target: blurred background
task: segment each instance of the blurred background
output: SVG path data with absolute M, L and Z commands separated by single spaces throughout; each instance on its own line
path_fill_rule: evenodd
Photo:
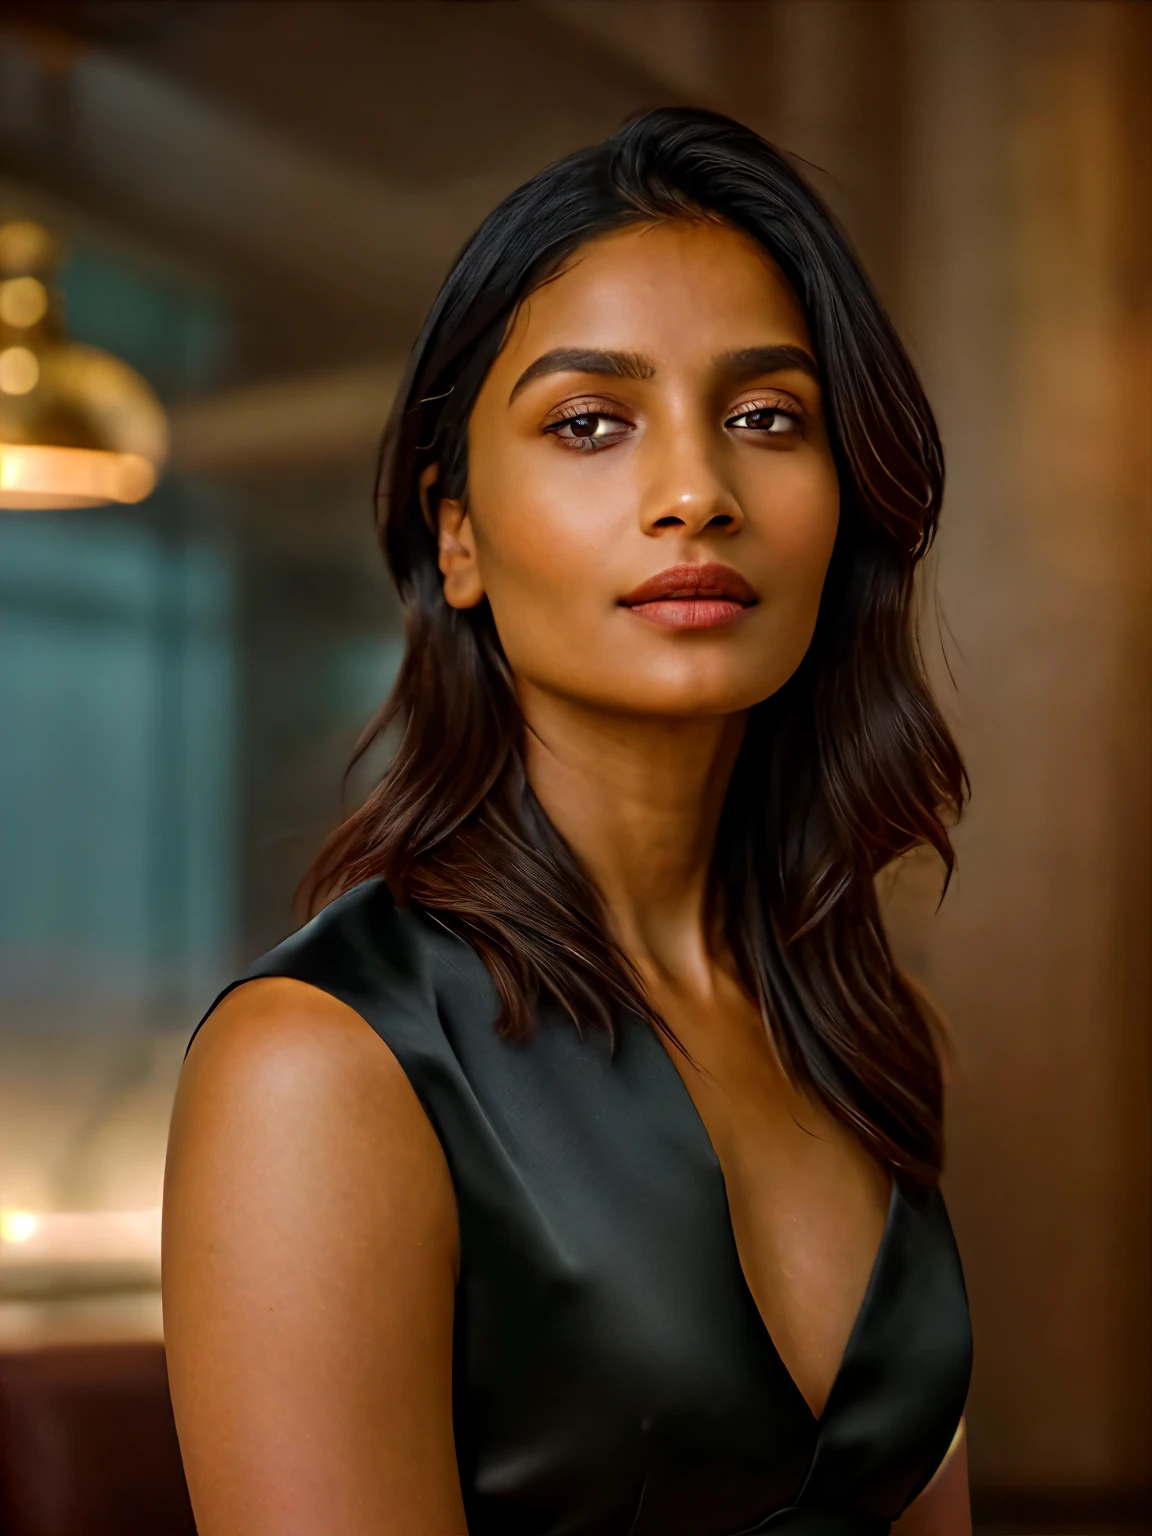
M 886 884 L 891 921 L 905 962 L 939 1001 L 955 1035 L 947 1191 L 969 1278 L 978 1353 L 969 1422 L 976 1511 L 984 1531 L 1152 1531 L 1150 801 L 1152 655 L 1151 6 L 1138 0 L 372 0 L 38 3 L 0 10 L 0 633 L 0 1522 L 10 1536 L 189 1531 L 159 1354 L 158 1220 L 167 1114 L 187 1035 L 222 983 L 291 929 L 291 890 L 338 811 L 340 777 L 359 727 L 387 689 L 398 658 L 398 615 L 371 533 L 374 445 L 411 340 L 457 248 L 495 201 L 538 168 L 652 105 L 692 102 L 735 114 L 793 153 L 847 226 L 923 373 L 943 428 L 951 487 L 927 591 L 931 664 L 975 781 L 954 886 L 937 912 L 938 871 L 914 860 Z M 69 417 L 55 491 L 30 508 L 28 445 L 53 408 Z M 83 507 L 75 476 L 92 473 L 118 499 Z

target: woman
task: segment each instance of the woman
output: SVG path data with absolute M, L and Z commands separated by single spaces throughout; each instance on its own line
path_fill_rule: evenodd
M 166 1208 L 165 1315 L 173 1399 L 201 1536 L 644 1536 L 722 1536 L 754 1530 L 830 1536 L 969 1531 L 961 1419 L 971 1353 L 962 1277 L 939 1193 L 942 1094 L 936 1040 L 925 1006 L 894 966 L 878 915 L 874 875 L 921 841 L 952 859 L 944 820 L 962 801 L 964 770 L 923 682 L 913 630 L 913 573 L 935 530 L 943 472 L 933 417 L 894 333 L 830 217 L 781 156 L 746 128 L 704 112 L 663 110 L 543 172 L 493 212 L 460 257 L 423 328 L 385 440 L 380 501 L 384 546 L 408 613 L 407 651 L 393 696 L 367 737 L 394 726 L 399 743 L 381 785 L 323 849 L 305 893 L 320 915 L 227 992 L 191 1046 L 173 1121 Z

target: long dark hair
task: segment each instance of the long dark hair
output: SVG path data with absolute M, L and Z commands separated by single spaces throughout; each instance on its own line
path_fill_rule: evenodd
M 540 807 L 524 775 L 521 712 L 488 605 L 457 611 L 444 602 L 434 534 L 422 510 L 418 482 L 427 465 L 439 465 L 435 494 L 458 498 L 466 492 L 468 416 L 519 302 L 583 241 L 631 223 L 684 217 L 721 219 L 753 236 L 779 264 L 804 306 L 823 376 L 827 415 L 841 488 L 841 523 L 811 648 L 789 683 L 753 710 L 722 813 L 714 859 L 713 896 L 746 986 L 758 1000 L 787 1070 L 913 1187 L 932 1188 L 942 1164 L 942 1087 L 934 1024 L 927 1007 L 893 963 L 873 883 L 881 868 L 919 844 L 932 845 L 950 875 L 954 859 L 947 829 L 967 793 L 963 764 L 927 688 L 916 638 L 914 572 L 936 532 L 944 469 L 935 421 L 908 358 L 842 233 L 815 194 L 779 152 L 746 127 L 707 111 L 662 109 L 630 122 L 605 142 L 553 164 L 510 195 L 482 224 L 448 275 L 420 335 L 384 437 L 377 488 L 378 530 L 407 613 L 406 652 L 393 693 L 362 736 L 357 755 L 389 727 L 400 741 L 381 783 L 325 844 L 300 888 L 305 912 L 367 878 L 382 876 L 400 902 L 415 900 L 474 947 L 489 968 L 501 1005 L 500 1029 L 513 1038 L 530 1034 L 540 996 L 551 995 L 577 1023 L 612 1028 L 622 1009 L 669 1033 L 608 931 L 598 893 Z

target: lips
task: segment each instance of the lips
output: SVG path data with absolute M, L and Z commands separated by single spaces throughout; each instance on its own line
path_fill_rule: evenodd
M 716 563 L 675 565 L 659 573 L 619 600 L 620 604 L 641 618 L 670 628 L 687 629 L 705 629 L 731 623 L 759 601 L 757 595 L 746 579 L 732 568 Z

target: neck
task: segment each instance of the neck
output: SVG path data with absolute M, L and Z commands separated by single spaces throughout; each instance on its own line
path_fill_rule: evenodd
M 682 720 L 630 716 L 595 710 L 521 683 L 518 695 L 527 725 L 525 754 L 528 779 L 544 810 L 598 888 L 617 941 L 645 977 L 693 991 L 707 985 L 713 961 L 707 899 L 710 867 L 723 800 L 744 732 L 745 714 Z

